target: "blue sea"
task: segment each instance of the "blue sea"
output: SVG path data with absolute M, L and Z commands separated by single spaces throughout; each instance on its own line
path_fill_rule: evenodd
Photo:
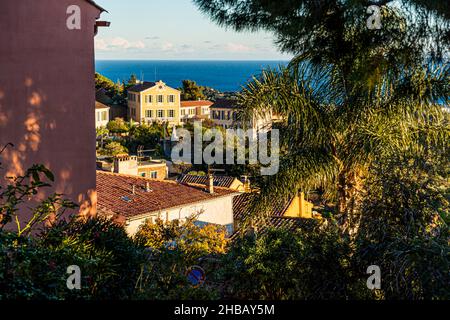
M 252 77 L 260 74 L 263 69 L 268 68 L 276 68 L 282 65 L 287 65 L 288 61 L 152 61 L 148 60 L 144 61 L 118 60 L 96 60 L 96 71 L 115 82 L 124 80 L 128 80 L 131 74 L 136 74 L 139 80 L 150 81 L 161 80 L 170 86 L 176 88 L 181 87 L 181 81 L 187 79 L 196 81 L 200 85 L 210 87 L 223 92 L 239 91 Z

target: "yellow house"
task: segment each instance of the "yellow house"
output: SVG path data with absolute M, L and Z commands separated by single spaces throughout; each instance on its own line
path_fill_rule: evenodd
M 128 89 L 128 100 L 129 118 L 138 123 L 150 123 L 157 122 L 161 123 L 166 122 L 171 126 L 180 125 L 180 98 L 181 92 L 168 86 L 162 81 L 156 82 L 143 82 Z
M 290 203 L 283 215 L 284 217 L 301 218 L 313 218 L 313 204 L 305 199 L 304 193 L 300 193 L 300 195 L 295 196 L 290 202 Z
M 268 214 L 270 218 L 311 219 L 320 219 L 320 216 L 314 214 L 313 209 L 314 205 L 305 199 L 304 192 L 290 198 L 286 201 L 279 199 L 274 201 L 268 209 Z M 233 203 L 233 211 L 235 222 L 238 226 L 243 218 L 249 214 L 249 210 L 256 199 L 254 193 L 244 193 L 234 198 Z

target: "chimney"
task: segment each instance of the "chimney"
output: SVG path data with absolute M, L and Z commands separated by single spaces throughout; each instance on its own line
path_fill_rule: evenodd
M 208 185 L 207 185 L 209 193 L 212 194 L 214 194 L 214 178 L 212 174 L 209 174 L 208 177 Z
M 244 181 L 243 182 L 244 188 L 244 192 L 251 192 L 251 188 L 250 181 L 248 177 L 249 176 L 243 176 Z
M 147 180 L 145 188 L 146 193 L 147 192 L 151 192 L 152 191 L 150 187 L 150 184 Z
M 132 188 L 132 194 L 135 195 L 136 193 L 135 186 L 133 183 Z

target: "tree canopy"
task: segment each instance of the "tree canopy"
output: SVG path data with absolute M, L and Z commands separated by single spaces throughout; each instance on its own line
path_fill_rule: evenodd
M 195 81 L 189 80 L 182 80 L 182 86 L 181 91 L 182 89 L 181 98 L 183 101 L 194 100 L 201 100 L 205 99 L 205 95 L 203 93 L 203 87 L 199 86 Z
M 221 26 L 241 31 L 267 30 L 274 34 L 276 43 L 281 50 L 293 54 L 302 60 L 307 56 L 312 63 L 332 66 L 338 68 L 347 81 L 354 81 L 362 78 L 376 80 L 379 75 L 394 68 L 401 70 L 406 66 L 416 65 L 427 57 L 439 62 L 448 57 L 450 41 L 450 2 L 438 0 L 294 0 L 277 1 L 257 0 L 193 0 L 199 9 Z M 367 13 L 369 5 L 377 5 L 380 9 L 382 28 L 374 30 L 367 27 L 367 22 L 371 15 Z

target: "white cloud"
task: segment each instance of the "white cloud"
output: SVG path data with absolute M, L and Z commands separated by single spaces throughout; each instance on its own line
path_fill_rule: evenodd
M 229 52 L 235 53 L 244 52 L 248 52 L 253 51 L 251 47 L 242 44 L 232 43 L 228 43 L 225 47 L 225 49 Z
M 103 39 L 97 38 L 95 38 L 95 49 L 98 50 L 104 51 L 108 50 L 108 46 L 107 42 Z
M 174 49 L 174 44 L 169 42 L 165 42 L 162 46 L 161 49 L 164 51 L 169 51 L 173 49 Z
M 117 37 L 110 39 L 106 39 L 96 38 L 95 41 L 95 46 L 96 50 L 105 51 L 120 50 L 137 49 L 141 49 L 145 48 L 145 44 L 141 41 L 132 42 L 127 40 L 127 39 L 119 37 Z

